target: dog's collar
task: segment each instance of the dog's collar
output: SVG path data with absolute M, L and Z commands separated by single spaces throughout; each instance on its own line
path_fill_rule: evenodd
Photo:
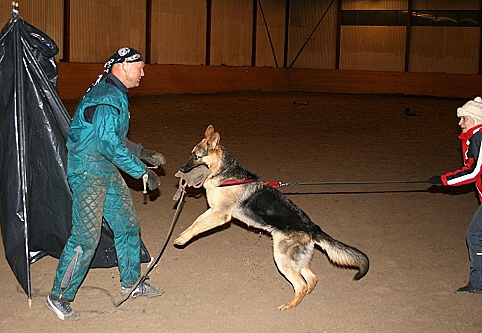
M 255 182 L 259 181 L 255 179 L 246 179 L 244 180 L 229 180 L 222 183 L 218 186 L 221 187 L 237 185 L 254 182 Z

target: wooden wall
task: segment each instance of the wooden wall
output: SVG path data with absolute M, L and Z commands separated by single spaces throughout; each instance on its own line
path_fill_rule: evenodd
M 285 7 L 283 4 L 284 1 L 276 0 L 263 0 L 259 6 L 258 4 L 258 10 L 256 24 L 256 55 L 255 62 L 256 66 L 261 67 L 267 66 L 272 67 L 283 67 L 284 56 L 285 32 Z
M 354 0 L 165 0 L 19 0 L 20 15 L 30 23 L 42 30 L 54 39 L 61 50 L 56 60 L 86 63 L 102 63 L 120 47 L 129 45 L 143 52 L 149 51 L 150 64 L 279 67 L 360 70 L 424 72 L 437 72 L 463 74 L 477 74 L 481 71 L 481 27 L 467 27 L 411 26 L 409 30 L 404 26 L 339 25 L 340 14 L 345 11 L 388 10 L 407 11 L 411 3 L 411 10 L 482 10 L 481 0 L 398 0 L 376 1 Z M 10 1 L 3 0 L 0 4 L 0 19 L 7 21 L 11 13 Z
M 481 95 L 482 75 L 469 75 L 438 73 L 418 73 L 378 71 L 360 71 L 324 69 L 309 69 L 262 67 L 178 65 L 146 65 L 145 73 L 140 86 L 130 91 L 130 95 L 149 95 L 191 93 L 212 93 L 234 91 L 292 91 L 338 93 L 375 94 L 398 94 L 428 96 L 471 98 Z M 103 70 L 102 64 L 58 63 L 59 77 L 57 89 L 62 99 L 79 99 L 90 85 Z
M 54 40 L 59 48 L 59 54 L 55 57 L 60 60 L 63 56 L 63 38 L 64 34 L 63 27 L 63 0 L 20 0 L 20 16 L 28 22 L 47 34 Z M 11 17 L 12 11 L 12 1 L 8 0 L 0 0 L 0 24 L 2 27 L 8 22 Z
M 337 8 L 336 1 L 330 6 L 331 1 L 305 0 L 307 1 L 291 1 L 289 33 L 288 64 L 286 66 L 296 68 L 335 68 L 336 44 L 336 34 Z
M 71 5 L 70 44 L 71 55 L 69 60 L 72 62 L 81 62 L 85 63 L 94 62 L 104 62 L 118 49 L 123 46 L 130 46 L 138 50 L 143 54 L 145 51 L 145 43 L 146 23 L 145 25 L 146 12 L 145 1 L 117 0 L 70 0 Z
M 454 96 L 471 98 L 480 94 L 481 52 L 481 27 L 412 26 L 409 30 L 404 26 L 340 25 L 340 12 L 351 10 L 407 10 L 410 3 L 413 10 L 482 10 L 482 2 L 478 0 L 397 0 L 377 1 L 355 0 L 150 0 L 19 0 L 20 16 L 53 38 L 61 50 L 56 57 L 59 62 L 59 91 L 62 98 L 79 98 L 100 72 L 103 64 L 112 53 L 122 46 L 129 45 L 144 53 L 150 50 L 146 76 L 137 94 L 247 90 L 394 93 L 436 96 Z M 0 18 L 7 22 L 11 15 L 11 1 L 1 1 L 0 6 Z
M 476 27 L 415 27 L 411 27 L 410 50 L 410 60 L 409 71 L 414 72 L 440 72 L 466 74 L 478 73 L 480 71 L 479 66 L 481 38 L 481 29 Z M 451 0 L 413 0 L 413 10 L 482 10 L 482 2 L 478 0 L 450 1 Z
M 381 71 L 404 71 L 405 55 L 405 27 L 381 27 L 349 26 L 347 27 L 342 27 L 340 59 L 340 69 L 355 70 L 355 69 Z
M 152 31 L 150 37 L 152 41 L 151 58 L 151 63 L 164 64 L 200 65 L 205 63 L 206 53 L 205 40 L 206 42 L 206 0 L 192 0 L 188 1 L 172 0 L 162 0 L 160 1 L 152 1 Z

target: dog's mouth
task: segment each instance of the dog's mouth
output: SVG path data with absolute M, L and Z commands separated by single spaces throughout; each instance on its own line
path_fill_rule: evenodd
M 201 161 L 202 158 L 208 155 L 206 150 L 206 152 L 202 152 L 201 154 L 194 152 L 192 153 L 191 157 L 188 161 L 187 163 L 180 167 L 180 171 L 184 173 L 188 173 L 189 172 L 195 168 L 202 165 L 203 165 L 207 167 L 209 166 L 205 163 Z
M 188 173 L 192 171 L 192 170 L 201 166 L 208 168 L 207 164 L 203 163 L 197 164 L 193 164 L 190 159 L 190 161 L 184 165 L 180 167 L 179 171 L 183 173 Z
M 182 168 L 177 172 L 175 176 L 180 178 L 179 182 L 179 186 L 182 187 L 191 186 L 195 188 L 199 188 L 203 186 L 204 182 L 211 173 L 207 165 L 203 164 L 198 165 L 194 166 L 188 170 L 183 170 Z

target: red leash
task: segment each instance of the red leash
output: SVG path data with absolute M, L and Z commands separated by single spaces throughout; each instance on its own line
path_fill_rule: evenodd
M 260 180 L 250 179 L 247 179 L 243 180 L 232 180 L 226 181 L 220 184 L 219 187 L 231 186 L 236 185 L 244 184 L 245 183 L 257 182 Z
M 244 180 L 232 180 L 226 181 L 220 184 L 219 187 L 238 185 L 255 182 L 260 182 L 264 183 L 270 187 L 276 188 L 277 187 L 285 186 L 290 185 L 295 185 L 298 183 L 293 183 L 273 182 L 263 182 L 259 180 L 253 179 L 246 179 Z
M 367 184 L 388 184 L 411 183 L 427 183 L 429 180 L 412 180 L 410 181 L 369 181 L 347 182 L 263 182 L 267 185 L 274 188 L 279 187 L 285 186 L 306 185 L 344 185 Z M 261 182 L 263 181 L 252 179 L 248 179 L 244 180 L 231 180 L 223 182 L 219 185 L 220 187 L 237 185 L 254 182 Z

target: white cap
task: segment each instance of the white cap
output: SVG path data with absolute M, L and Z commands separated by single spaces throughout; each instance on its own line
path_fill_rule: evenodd
M 477 97 L 473 100 L 469 101 L 466 103 L 461 107 L 457 109 L 457 116 L 460 117 L 465 116 L 469 116 L 473 118 L 476 126 L 482 124 L 482 99 L 481 97 Z

